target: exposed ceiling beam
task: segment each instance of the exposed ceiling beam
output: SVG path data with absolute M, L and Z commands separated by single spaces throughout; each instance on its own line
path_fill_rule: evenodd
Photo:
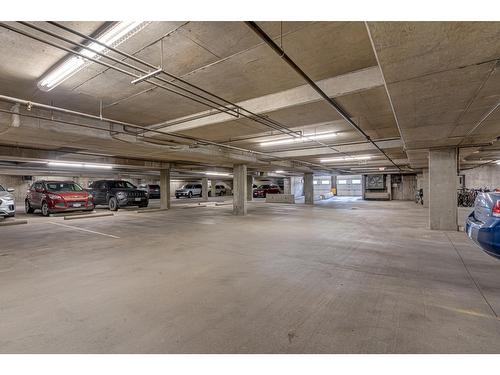
M 262 96 L 237 103 L 241 107 L 258 114 L 271 112 L 295 106 L 302 105 L 323 100 L 309 85 L 302 85 L 297 87 L 279 92 Z M 329 78 L 316 82 L 328 96 L 337 97 L 362 91 L 381 86 L 383 85 L 383 80 L 378 66 L 376 66 Z M 233 116 L 223 113 L 214 113 L 210 111 L 204 111 L 195 114 L 152 125 L 152 128 L 169 132 L 186 130 L 227 121 L 234 120 Z

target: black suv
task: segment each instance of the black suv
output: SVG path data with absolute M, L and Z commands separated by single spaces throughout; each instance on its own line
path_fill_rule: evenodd
M 119 207 L 132 206 L 147 207 L 149 200 L 148 194 L 146 191 L 137 189 L 134 185 L 127 181 L 121 180 L 98 180 L 100 181 L 95 181 L 89 185 L 89 190 L 93 196 L 94 205 L 107 205 L 111 211 L 116 211 Z

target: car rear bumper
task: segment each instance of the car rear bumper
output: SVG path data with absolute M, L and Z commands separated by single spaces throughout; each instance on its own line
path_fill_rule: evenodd
M 487 253 L 492 256 L 500 259 L 500 220 L 492 219 L 484 223 L 476 220 L 473 213 L 467 218 L 465 229 L 467 236 L 473 240 L 479 247 Z

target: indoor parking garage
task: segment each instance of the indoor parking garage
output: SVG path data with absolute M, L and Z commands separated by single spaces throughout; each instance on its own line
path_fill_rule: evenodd
M 500 22 L 253 21 L 0 21 L 0 353 L 500 353 Z

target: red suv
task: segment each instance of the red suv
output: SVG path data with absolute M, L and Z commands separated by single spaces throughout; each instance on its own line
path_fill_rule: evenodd
M 29 188 L 25 201 L 25 207 L 26 213 L 33 213 L 35 209 L 40 209 L 43 216 L 48 216 L 50 213 L 81 210 L 90 211 L 94 209 L 93 198 L 91 194 L 86 191 L 79 185 L 72 181 L 37 181 Z
M 272 184 L 264 184 L 266 185 L 261 185 L 255 189 L 253 191 L 253 197 L 256 198 L 262 197 L 265 198 L 267 194 L 277 194 L 281 193 L 279 186 Z

